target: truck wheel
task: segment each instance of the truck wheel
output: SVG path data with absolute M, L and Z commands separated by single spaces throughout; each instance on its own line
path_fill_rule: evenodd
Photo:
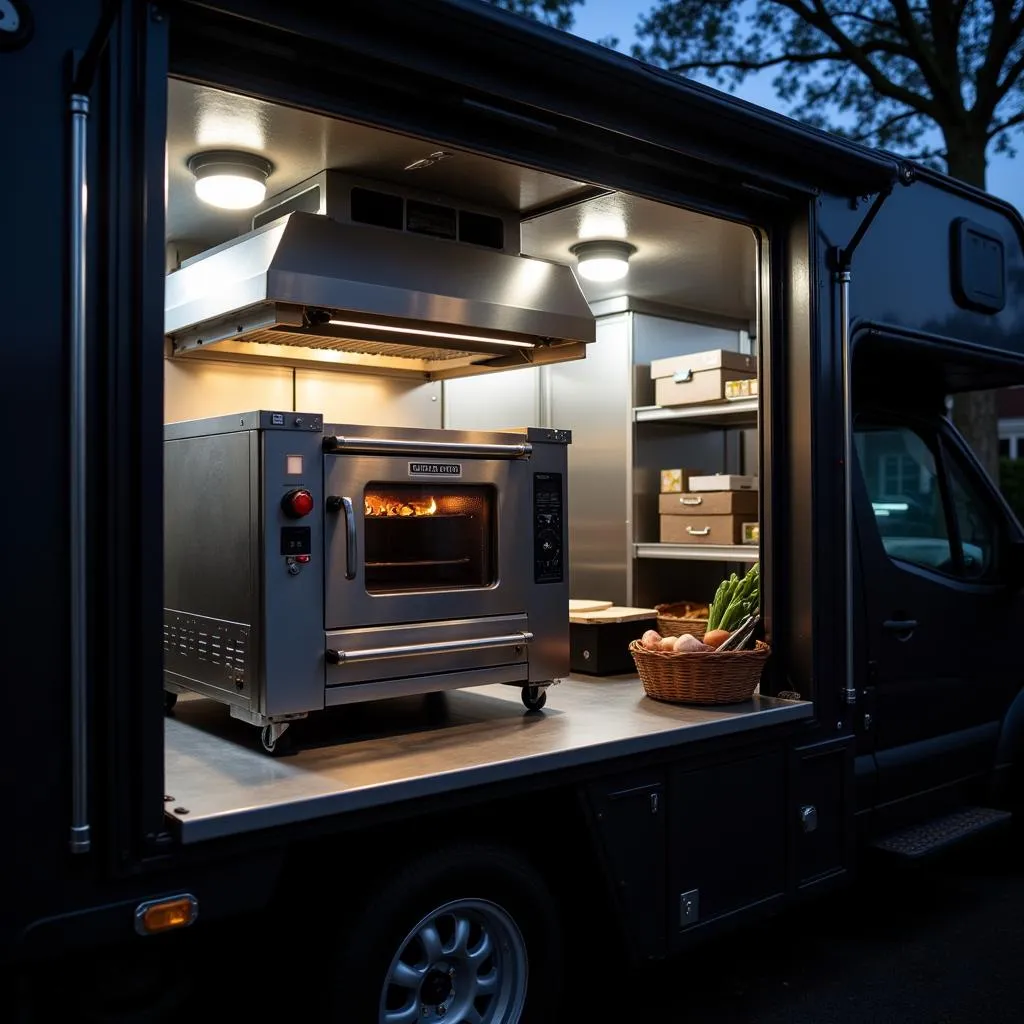
M 366 1024 L 407 1024 L 443 1021 L 447 1024 L 534 1024 L 552 1021 L 560 968 L 559 924 L 552 910 L 552 898 L 541 878 L 524 860 L 500 848 L 477 846 L 438 851 L 410 865 L 370 899 L 350 927 L 332 992 L 328 1019 L 360 1021 Z

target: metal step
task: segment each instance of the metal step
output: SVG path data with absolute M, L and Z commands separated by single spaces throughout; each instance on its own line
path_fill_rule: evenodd
M 1009 824 L 1012 816 L 1009 812 L 989 807 L 971 807 L 886 835 L 871 844 L 874 849 L 906 859 L 917 859 L 925 857 L 995 827 Z

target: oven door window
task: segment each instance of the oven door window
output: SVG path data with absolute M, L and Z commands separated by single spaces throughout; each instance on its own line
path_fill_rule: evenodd
M 364 575 L 366 590 L 372 594 L 391 594 L 429 590 L 446 590 L 489 587 L 497 581 L 496 548 L 496 489 L 488 485 L 405 484 L 372 482 L 364 490 Z

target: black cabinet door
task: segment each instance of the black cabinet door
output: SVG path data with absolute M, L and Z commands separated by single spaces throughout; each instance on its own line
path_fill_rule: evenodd
M 643 957 L 664 956 L 666 936 L 666 823 L 664 778 L 661 771 L 651 771 L 594 783 L 586 791 L 611 888 L 632 948 Z
M 854 495 L 860 559 L 859 593 L 864 611 L 863 648 L 877 771 L 877 802 L 882 805 L 985 772 L 991 767 L 1001 718 L 1022 677 L 1017 635 L 1024 631 L 1024 618 L 1017 588 L 1006 577 L 1004 553 L 1013 527 L 983 473 L 967 455 L 946 420 L 880 412 L 859 415 L 854 429 L 859 473 L 854 473 Z

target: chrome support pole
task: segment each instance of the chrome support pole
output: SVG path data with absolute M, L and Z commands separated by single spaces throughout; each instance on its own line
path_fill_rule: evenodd
M 838 272 L 841 358 L 842 362 L 843 408 L 844 513 L 845 521 L 844 540 L 845 620 L 845 678 L 842 697 L 847 705 L 856 704 L 854 633 L 854 527 L 852 467 L 853 455 L 853 412 L 850 337 L 850 286 L 851 274 L 848 268 Z
M 78 854 L 90 851 L 91 840 L 88 812 L 87 634 L 86 541 L 87 394 L 86 329 L 87 125 L 89 109 L 89 97 L 75 93 L 70 98 L 71 131 L 70 236 L 70 390 L 69 444 L 70 456 L 70 644 L 72 791 L 71 852 Z

